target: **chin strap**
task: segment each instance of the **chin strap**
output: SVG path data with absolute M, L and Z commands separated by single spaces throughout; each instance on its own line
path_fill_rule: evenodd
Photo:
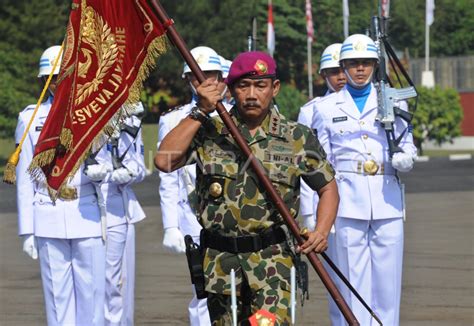
M 345 75 L 346 75 L 351 86 L 355 87 L 356 88 L 362 88 L 369 84 L 372 80 L 372 76 L 373 76 L 374 71 L 373 69 L 370 75 L 366 80 L 364 83 L 356 83 L 352 78 L 348 72 L 346 68 L 344 68 Z

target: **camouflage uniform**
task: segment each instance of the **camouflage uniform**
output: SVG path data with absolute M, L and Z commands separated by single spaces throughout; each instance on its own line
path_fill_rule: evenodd
M 220 118 L 216 116 L 203 125 L 194 139 L 188 154 L 188 163 L 197 163 L 196 196 L 196 211 L 201 224 L 205 228 L 226 236 L 239 236 L 260 233 L 273 225 L 283 224 L 283 220 L 259 182 L 256 176 Z M 239 297 L 243 278 L 249 284 L 253 298 L 251 306 L 252 314 L 261 308 L 277 315 L 279 324 L 289 324 L 290 290 L 290 269 L 293 264 L 290 250 L 285 243 L 270 246 L 258 252 L 233 254 L 219 251 L 209 248 L 205 249 L 204 266 L 206 289 L 209 293 L 208 304 L 213 325 L 231 325 L 230 300 L 230 272 L 233 267 L 236 274 L 237 293 Z M 252 152 L 262 164 L 270 179 L 292 214 L 296 218 L 298 212 L 299 202 L 300 176 L 315 190 L 320 189 L 333 179 L 334 171 L 326 160 L 324 151 L 310 129 L 304 126 L 288 120 L 272 108 L 253 138 L 234 107 L 229 113 L 246 140 Z M 218 182 L 224 191 L 218 196 L 209 191 L 210 185 Z

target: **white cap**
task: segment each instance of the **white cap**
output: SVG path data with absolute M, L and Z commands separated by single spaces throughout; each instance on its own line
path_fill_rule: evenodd
M 39 63 L 39 70 L 38 77 L 47 76 L 49 76 L 53 68 L 56 58 L 60 52 L 61 50 L 61 46 L 56 45 L 56 46 L 49 47 L 49 48 L 45 50 L 41 56 Z M 61 58 L 58 63 L 54 71 L 55 75 L 59 74 L 60 67 L 62 58 Z
M 342 44 L 340 43 L 336 43 L 329 45 L 323 52 L 321 56 L 319 71 L 320 74 L 323 69 L 336 68 L 340 67 L 339 62 L 340 52 Z
M 204 46 L 201 46 L 194 48 L 190 51 L 192 55 L 197 62 L 202 71 L 218 71 L 222 72 L 221 63 L 219 55 L 211 48 Z M 186 73 L 190 73 L 192 71 L 185 62 L 183 71 L 182 78 L 184 78 Z
M 225 78 L 227 77 L 229 72 L 232 61 L 228 60 L 221 56 L 220 57 L 219 55 L 222 69 L 222 77 Z
M 365 35 L 361 34 L 355 34 L 348 37 L 343 43 L 341 48 L 340 57 L 340 61 L 348 59 L 374 59 L 378 60 L 378 55 L 377 48 L 373 40 L 369 37 Z

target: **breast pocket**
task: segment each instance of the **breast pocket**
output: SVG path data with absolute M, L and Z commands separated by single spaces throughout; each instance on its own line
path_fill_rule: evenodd
M 239 165 L 233 152 L 211 147 L 212 148 L 207 148 L 202 157 L 202 168 L 201 183 L 204 187 L 201 191 L 203 197 L 202 200 L 210 204 L 218 204 L 223 203 L 226 197 L 230 200 L 235 200 L 236 196 L 236 184 L 239 172 Z
M 330 126 L 330 131 L 332 136 L 336 138 L 341 137 L 347 137 L 353 135 L 358 132 L 360 131 L 360 126 L 359 126 L 357 121 L 353 120 L 354 121 L 337 122 L 333 122 Z
M 295 203 L 296 197 L 295 189 L 297 182 L 297 171 L 296 166 L 285 164 L 276 163 L 264 162 L 264 166 L 267 172 L 269 178 L 280 196 L 286 203 L 291 205 Z

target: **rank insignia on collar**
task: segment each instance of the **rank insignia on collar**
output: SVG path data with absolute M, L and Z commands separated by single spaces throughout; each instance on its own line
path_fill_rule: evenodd
M 342 116 L 340 117 L 335 117 L 332 119 L 333 123 L 341 122 L 349 120 L 348 119 L 348 117 L 346 116 Z

